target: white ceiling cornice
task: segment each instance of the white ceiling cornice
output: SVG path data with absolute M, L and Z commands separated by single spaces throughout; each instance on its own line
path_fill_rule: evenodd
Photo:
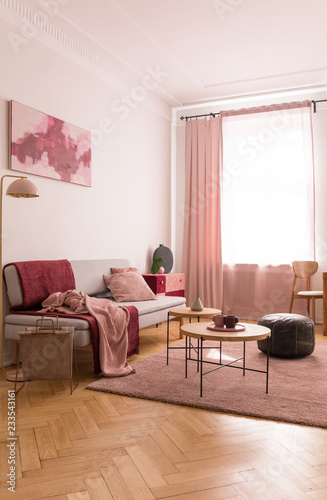
M 113 64 L 90 48 L 87 43 L 81 43 L 77 38 L 68 33 L 71 28 L 82 35 L 88 41 L 102 48 L 105 53 L 109 53 L 116 58 L 120 58 L 98 40 L 59 11 L 52 9 L 54 17 L 58 16 L 66 25 L 68 29 L 60 29 L 51 22 L 51 17 L 41 10 L 35 11 L 29 7 L 21 0 L 0 0 L 0 17 L 20 33 L 12 33 L 13 36 L 36 40 L 62 56 L 72 61 L 106 82 L 123 93 L 128 93 L 136 86 L 140 85 L 142 74 L 139 80 L 133 79 Z M 171 107 L 147 89 L 147 98 L 141 103 L 166 119 L 171 121 Z M 40 6 L 51 8 L 47 0 L 39 0 Z M 126 65 L 126 61 L 121 61 Z
M 133 93 L 140 96 L 144 93 L 146 78 L 156 85 L 149 85 L 142 104 L 168 118 L 172 108 L 200 104 L 252 96 L 306 89 L 317 86 L 327 85 L 327 70 L 325 54 L 325 21 L 327 14 L 327 0 L 315 0 L 315 9 L 312 8 L 312 0 L 301 0 L 301 9 L 298 8 L 298 0 L 263 0 L 215 2 L 211 0 L 82 0 L 0 0 L 0 16 L 22 33 L 23 26 L 28 25 L 37 32 L 33 43 L 39 42 L 96 75 L 124 94 Z M 155 70 L 160 77 L 156 79 Z

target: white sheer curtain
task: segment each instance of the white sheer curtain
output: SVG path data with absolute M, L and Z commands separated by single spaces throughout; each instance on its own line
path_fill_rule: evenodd
M 311 101 L 304 102 L 226 112 L 222 112 L 223 134 L 222 224 L 222 251 L 224 266 L 224 313 L 235 313 L 246 319 L 257 319 L 264 314 L 288 311 L 293 274 L 290 265 L 293 260 L 314 260 L 314 179 L 311 110 Z M 297 301 L 295 312 L 305 314 L 304 301 Z

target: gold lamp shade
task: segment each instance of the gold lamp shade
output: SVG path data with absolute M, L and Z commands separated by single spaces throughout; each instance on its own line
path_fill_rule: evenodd
M 27 198 L 38 197 L 39 193 L 37 188 L 34 183 L 25 178 L 21 178 L 23 179 L 18 179 L 11 183 L 7 188 L 6 195 L 14 197 L 23 198 Z

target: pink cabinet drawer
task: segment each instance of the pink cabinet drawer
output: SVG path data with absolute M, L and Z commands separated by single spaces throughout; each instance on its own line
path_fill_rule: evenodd
M 173 273 L 171 274 L 166 274 L 166 294 L 175 291 L 185 290 L 185 274 L 183 273 Z
M 150 274 L 143 274 L 143 277 L 150 288 L 155 294 L 160 294 L 164 295 L 166 290 L 166 275 L 162 274 L 161 275 L 157 274 L 156 275 Z
M 143 277 L 148 285 L 151 289 L 156 295 L 183 296 L 185 296 L 185 273 L 169 273 L 167 274 L 143 274 Z

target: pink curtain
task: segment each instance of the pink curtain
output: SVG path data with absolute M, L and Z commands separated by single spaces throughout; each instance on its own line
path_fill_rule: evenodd
M 187 305 L 191 305 L 195 297 L 199 297 L 205 307 L 222 308 L 223 282 L 221 247 L 220 193 L 221 153 L 221 139 L 222 135 L 221 118 L 217 117 L 212 119 L 190 120 L 186 121 L 185 170 L 185 197 L 184 220 L 183 257 L 183 272 L 185 272 Z
M 293 278 L 292 260 L 313 260 L 315 256 L 314 179 L 311 109 L 311 101 L 304 101 L 221 113 L 224 146 L 223 167 L 222 240 L 224 287 L 223 313 L 235 314 L 244 319 L 257 320 L 263 315 L 278 312 L 288 312 Z M 292 312 L 306 315 L 306 300 L 295 300 Z
M 234 314 L 243 319 L 258 321 L 264 315 L 276 313 L 288 313 L 289 309 L 293 279 L 293 273 L 292 268 L 289 264 L 272 266 L 271 265 L 261 266 L 254 264 L 240 264 L 230 265 L 224 264 L 223 268 L 224 286 L 224 291 L 223 310 L 224 314 Z M 294 300 L 292 311 L 295 314 L 307 315 L 306 300 Z M 304 280 L 299 280 L 297 285 L 296 292 L 305 288 Z

